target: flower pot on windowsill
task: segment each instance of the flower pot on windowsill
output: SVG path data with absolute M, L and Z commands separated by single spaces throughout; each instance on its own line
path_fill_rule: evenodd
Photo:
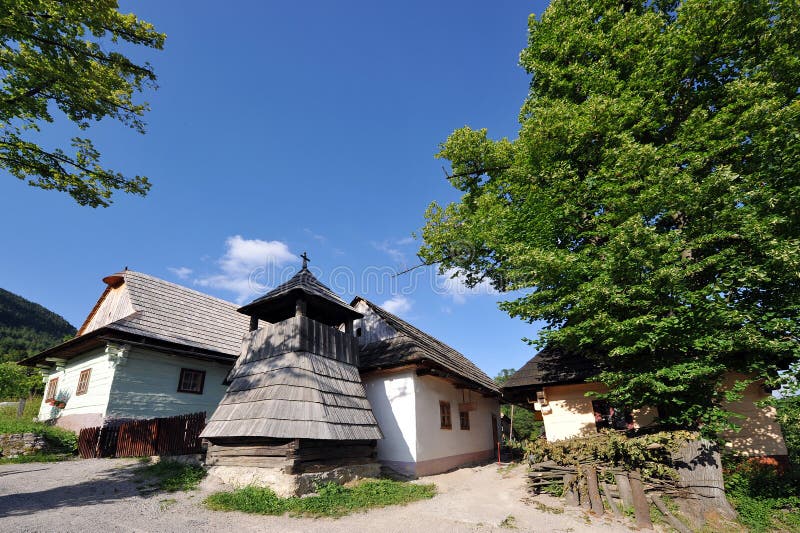
M 56 402 L 54 398 L 53 400 L 52 398 L 50 399 L 45 400 L 46 404 L 53 406 Z
M 57 401 L 54 403 L 54 407 L 55 407 L 58 409 L 64 409 L 66 406 L 66 402 L 62 401 Z

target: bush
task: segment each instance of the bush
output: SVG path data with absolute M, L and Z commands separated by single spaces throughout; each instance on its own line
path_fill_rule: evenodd
M 786 469 L 782 468 L 776 461 L 765 458 L 746 459 L 726 458 L 725 473 L 725 487 L 727 496 L 734 506 L 739 516 L 739 521 L 751 531 L 760 532 L 779 530 L 800 531 L 800 469 L 793 465 Z
M 219 492 L 211 495 L 204 502 L 209 509 L 230 511 L 234 510 L 257 514 L 280 515 L 287 513 L 304 516 L 329 516 L 336 517 L 371 508 L 405 504 L 422 499 L 432 498 L 436 492 L 434 484 L 417 484 L 387 480 L 364 481 L 352 487 L 346 487 L 331 483 L 320 486 L 316 495 L 300 498 L 280 498 L 269 488 L 247 487 L 231 492 Z

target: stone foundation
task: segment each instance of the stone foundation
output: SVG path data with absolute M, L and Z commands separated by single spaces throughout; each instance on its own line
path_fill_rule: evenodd
M 44 437 L 40 435 L 32 433 L 23 433 L 21 434 L 6 434 L 0 435 L 0 457 L 7 458 L 15 458 L 21 456 L 33 455 L 47 450 L 47 443 Z
M 294 474 L 286 474 L 283 468 L 250 467 L 236 466 L 212 466 L 209 470 L 209 476 L 219 481 L 237 488 L 248 486 L 266 487 L 272 489 L 280 497 L 300 496 L 314 492 L 317 485 L 331 482 L 342 484 L 359 479 L 374 478 L 380 476 L 380 463 L 367 463 L 342 466 L 318 472 Z

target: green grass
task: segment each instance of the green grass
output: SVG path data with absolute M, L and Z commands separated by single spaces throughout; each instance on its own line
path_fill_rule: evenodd
M 50 462 L 68 459 L 77 452 L 77 435 L 71 431 L 34 420 L 38 413 L 41 402 L 41 397 L 34 397 L 27 402 L 22 417 L 16 418 L 17 406 L 0 407 L 0 434 L 10 434 L 31 433 L 42 435 L 46 440 L 48 448 L 45 452 L 31 456 L 21 456 L 17 458 L 0 458 L 0 464 L 38 462 Z
M 160 462 L 141 467 L 137 471 L 137 477 L 141 480 L 146 482 L 150 486 L 157 489 L 169 492 L 195 490 L 207 473 L 202 466 L 166 460 Z
M 247 487 L 231 492 L 220 492 L 212 494 L 204 502 L 207 507 L 213 510 L 230 511 L 241 511 L 249 513 L 273 515 L 282 515 L 288 513 L 293 516 L 338 517 L 372 508 L 407 504 L 418 500 L 432 498 L 437 492 L 434 484 L 416 484 L 383 479 L 363 482 L 352 487 L 345 487 L 332 483 L 321 486 L 315 495 L 304 497 L 280 498 L 269 488 Z

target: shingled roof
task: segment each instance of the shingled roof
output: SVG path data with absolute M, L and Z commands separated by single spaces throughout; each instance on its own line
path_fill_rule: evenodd
M 504 383 L 503 388 L 508 389 L 520 387 L 534 387 L 548 385 L 574 383 L 581 382 L 599 373 L 597 363 L 588 358 L 584 353 L 547 346 L 538 353 Z
M 327 287 L 318 280 L 304 264 L 302 269 L 286 282 L 239 309 L 240 313 L 258 317 L 269 322 L 275 322 L 280 321 L 294 314 L 295 299 L 301 295 L 311 302 L 323 315 L 314 318 L 324 319 L 326 315 L 340 319 L 345 316 L 351 319 L 361 318 L 360 314 Z
M 427 361 L 439 366 L 457 376 L 491 392 L 499 393 L 498 385 L 465 356 L 451 347 L 377 305 L 362 297 L 356 297 L 351 303 L 354 307 L 360 302 L 387 324 L 393 331 L 381 339 L 361 346 L 359 367 L 362 371 Z
M 92 339 L 119 337 L 124 340 L 140 338 L 149 341 L 158 341 L 189 352 L 196 350 L 234 360 L 239 353 L 243 337 L 249 331 L 249 318 L 238 313 L 236 304 L 139 272 L 125 270 L 103 279 L 109 285 L 87 318 L 75 338 L 25 360 L 24 364 L 33 364 L 48 356 L 70 357 L 79 354 L 82 347 Z

